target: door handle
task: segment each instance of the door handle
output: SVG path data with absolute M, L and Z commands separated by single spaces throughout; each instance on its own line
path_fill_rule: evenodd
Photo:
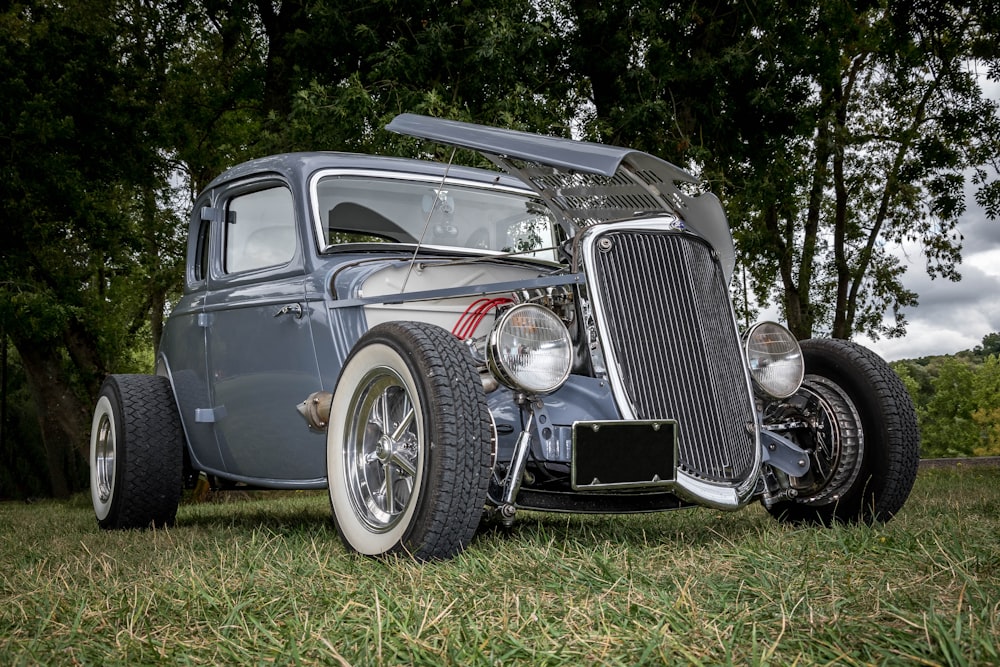
M 274 315 L 275 318 L 285 315 L 292 315 L 297 319 L 301 319 L 304 314 L 303 306 L 299 303 L 293 303 L 291 304 L 287 304 L 281 307 Z

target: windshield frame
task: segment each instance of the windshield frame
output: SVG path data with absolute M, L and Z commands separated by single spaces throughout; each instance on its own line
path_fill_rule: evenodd
M 332 254 L 347 248 L 360 248 L 373 249 L 384 245 L 386 249 L 400 246 L 412 248 L 417 244 L 413 242 L 388 240 L 384 243 L 365 241 L 342 243 L 328 243 L 328 230 L 327 211 L 321 211 L 320 183 L 331 178 L 359 178 L 371 181 L 382 180 L 416 184 L 440 190 L 448 189 L 475 190 L 493 194 L 510 194 L 526 202 L 531 202 L 543 210 L 552 234 L 558 235 L 562 230 L 557 217 L 534 191 L 526 187 L 521 188 L 500 184 L 496 181 L 484 181 L 462 178 L 444 178 L 435 175 L 389 170 L 341 168 L 326 168 L 317 171 L 310 176 L 308 189 L 310 213 L 313 220 L 313 231 L 316 248 L 320 255 Z M 422 248 L 489 256 L 497 256 L 511 253 L 500 249 L 482 248 L 460 245 L 451 245 L 429 242 L 426 238 L 418 245 Z M 518 253 L 523 257 L 551 263 L 555 256 L 532 256 L 532 252 Z M 378 235 L 360 230 L 359 233 Z

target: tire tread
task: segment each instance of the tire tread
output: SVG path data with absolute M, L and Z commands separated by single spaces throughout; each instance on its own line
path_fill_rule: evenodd
M 410 523 L 396 545 L 387 547 L 385 553 L 405 553 L 420 561 L 452 558 L 463 550 L 473 539 L 483 512 L 490 475 L 490 440 L 492 436 L 492 422 L 479 376 L 468 348 L 450 333 L 432 324 L 418 322 L 396 321 L 378 325 L 362 336 L 343 366 L 348 366 L 356 353 L 369 345 L 382 344 L 391 348 L 405 360 L 422 395 L 425 425 L 424 476 Z M 354 548 L 341 526 L 334 507 L 338 530 L 348 548 Z M 334 483 L 334 473 L 330 472 L 330 484 Z
M 450 333 L 439 327 L 421 323 L 397 323 L 415 343 L 415 349 L 435 350 L 437 355 L 424 355 L 425 360 L 431 359 L 428 378 L 435 387 L 434 393 L 445 400 L 431 407 L 437 411 L 441 430 L 456 443 L 469 443 L 469 447 L 444 448 L 444 456 L 440 457 L 441 488 L 450 488 L 453 492 L 427 499 L 436 504 L 425 529 L 426 537 L 414 555 L 421 559 L 439 559 L 453 557 L 467 546 L 476 532 L 481 517 L 489 479 L 489 450 L 481 445 L 491 438 L 490 420 L 479 378 L 472 366 L 468 351 Z M 453 410 L 444 410 L 448 404 Z
M 771 509 L 773 513 L 793 522 L 818 520 L 824 523 L 862 521 L 867 523 L 888 521 L 902 508 L 912 489 L 918 469 L 920 435 L 912 400 L 901 379 L 883 359 L 871 350 L 852 342 L 838 339 L 811 339 L 801 343 L 808 373 L 816 373 L 834 380 L 846 390 L 856 405 L 865 428 L 866 448 L 858 485 L 835 505 L 817 508 L 798 504 L 793 501 L 784 502 Z
M 172 390 L 168 378 L 152 375 L 111 375 L 105 382 L 102 392 L 109 390 L 112 403 L 120 408 L 120 437 L 116 453 L 115 489 L 111 512 L 100 526 L 109 529 L 135 529 L 170 526 L 174 524 L 182 490 L 183 454 L 184 435 Z

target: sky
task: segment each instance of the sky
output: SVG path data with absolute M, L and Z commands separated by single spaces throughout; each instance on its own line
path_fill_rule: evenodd
M 873 340 L 863 336 L 855 336 L 855 341 L 875 351 L 888 361 L 950 354 L 975 348 L 987 334 L 1000 331 L 1000 220 L 989 220 L 984 211 L 974 200 L 967 183 L 966 212 L 958 221 L 957 231 L 963 235 L 962 260 L 957 269 L 963 278 L 958 283 L 942 278 L 931 279 L 926 272 L 926 260 L 917 245 L 897 249 L 897 254 L 907 270 L 902 279 L 904 286 L 918 294 L 918 306 L 904 309 L 907 321 L 906 336 L 899 338 Z M 758 318 L 784 321 L 773 306 L 761 312 Z M 996 98 L 1000 98 L 1000 85 L 996 85 Z
M 904 310 L 908 322 L 907 333 L 903 338 L 872 340 L 858 337 L 856 341 L 874 350 L 889 361 L 933 355 L 951 354 L 976 347 L 987 334 L 1000 331 L 1000 220 L 990 220 L 973 199 L 971 189 L 967 188 L 966 211 L 958 223 L 958 230 L 964 237 L 961 263 L 958 268 L 962 278 L 958 283 L 939 278 L 931 280 L 925 269 L 925 258 L 915 249 L 901 249 L 900 256 L 907 270 L 903 278 L 903 285 L 919 295 L 919 306 Z M 988 81 L 981 77 L 985 94 L 991 99 L 1000 101 L 1000 83 Z
M 874 341 L 858 337 L 858 342 L 874 350 L 889 361 L 933 355 L 951 354 L 976 347 L 987 333 L 1000 331 L 1000 220 L 990 221 L 974 201 L 969 201 L 966 213 L 958 222 L 958 231 L 964 236 L 962 258 L 959 270 L 962 280 L 956 283 L 940 278 L 932 280 L 926 273 L 924 257 L 917 250 L 901 256 L 907 271 L 903 278 L 904 285 L 919 295 L 919 306 L 904 310 L 908 321 L 907 334 L 902 338 Z

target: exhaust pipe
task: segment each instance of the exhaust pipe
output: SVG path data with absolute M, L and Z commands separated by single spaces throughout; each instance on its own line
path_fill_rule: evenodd
M 296 410 L 304 417 L 308 424 L 309 428 L 321 431 L 326 430 L 331 409 L 332 399 L 332 392 L 321 391 L 310 394 L 307 399 L 296 406 Z

